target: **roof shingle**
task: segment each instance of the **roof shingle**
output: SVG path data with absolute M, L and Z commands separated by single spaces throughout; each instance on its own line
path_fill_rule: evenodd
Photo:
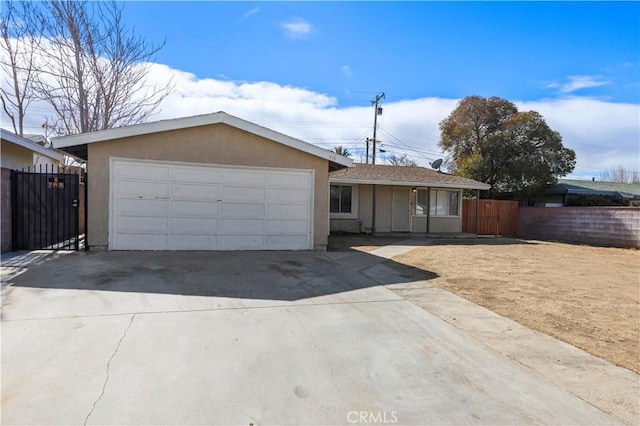
M 334 182 L 395 185 L 412 186 L 449 187 L 454 188 L 477 189 L 490 189 L 489 185 L 481 182 L 466 178 L 452 175 L 423 167 L 403 166 L 381 165 L 365 164 L 357 163 L 352 167 L 339 170 L 330 173 L 330 181 Z
M 640 198 L 640 185 L 636 184 L 600 181 L 575 180 L 571 179 L 559 179 L 557 184 L 545 191 L 549 194 L 557 194 L 559 193 L 589 195 L 618 195 L 627 198 L 632 198 L 636 199 Z

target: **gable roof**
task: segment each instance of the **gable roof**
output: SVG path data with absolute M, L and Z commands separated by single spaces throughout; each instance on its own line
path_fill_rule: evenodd
M 588 195 L 602 195 L 619 196 L 625 198 L 640 199 L 640 184 L 634 184 L 613 182 L 565 179 L 559 179 L 557 183 L 545 191 L 548 194 L 565 194 Z
M 477 189 L 486 190 L 490 188 L 490 185 L 467 178 L 452 175 L 423 167 L 403 166 L 381 165 L 363 164 L 357 163 L 354 167 L 335 171 L 330 173 L 330 182 L 343 183 L 373 184 L 388 185 L 411 186 L 441 187 L 450 188 Z
M 62 161 L 64 156 L 60 153 L 51 149 L 42 146 L 35 142 L 27 138 L 22 137 L 4 129 L 0 129 L 0 139 L 14 144 L 30 150 L 41 155 L 48 157 L 57 161 Z
M 57 148 L 64 148 L 147 134 L 222 123 L 282 144 L 287 146 L 347 167 L 352 166 L 352 160 L 317 146 L 275 131 L 259 125 L 239 118 L 221 111 L 215 113 L 179 118 L 156 121 L 129 126 L 85 133 L 53 138 L 52 143 Z

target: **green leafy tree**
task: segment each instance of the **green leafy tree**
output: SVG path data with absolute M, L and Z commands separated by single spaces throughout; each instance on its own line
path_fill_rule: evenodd
M 544 190 L 548 185 L 556 183 L 558 178 L 571 172 L 575 166 L 575 152 L 563 146 L 560 134 L 550 129 L 541 115 L 534 111 L 520 112 L 512 102 L 496 97 L 486 98 L 471 96 L 463 99 L 449 116 L 440 123 L 441 137 L 440 146 L 448 153 L 451 170 L 454 174 L 478 180 L 490 184 L 489 197 L 499 193 L 510 192 L 524 196 L 535 196 Z
M 351 153 L 349 149 L 342 146 L 336 146 L 334 149 L 334 153 L 341 155 L 345 157 L 350 157 L 351 155 Z

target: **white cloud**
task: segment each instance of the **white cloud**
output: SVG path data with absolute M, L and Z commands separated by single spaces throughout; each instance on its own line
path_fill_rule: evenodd
M 341 72 L 347 76 L 351 76 L 353 75 L 353 71 L 352 70 L 348 65 L 345 65 L 341 67 Z
M 561 93 L 565 94 L 569 94 L 576 91 L 587 88 L 603 86 L 611 83 L 610 81 L 604 80 L 602 76 L 575 75 L 573 76 L 568 76 L 567 81 L 563 83 L 555 82 L 548 83 L 544 88 L 558 88 Z
M 257 6 L 253 8 L 249 10 L 248 10 L 242 14 L 242 18 L 245 19 L 259 12 L 260 12 L 261 9 Z
M 174 69 L 160 63 L 151 67 L 150 82 L 161 85 L 173 79 L 176 90 L 162 102 L 160 111 L 151 119 L 156 120 L 222 111 L 328 149 L 341 144 L 360 156 L 364 150 L 366 137 L 372 137 L 373 109 L 368 103 L 355 107 L 341 107 L 335 97 L 304 88 L 264 81 L 247 82 L 209 78 L 199 78 L 194 74 Z M 599 177 L 601 171 L 620 164 L 630 170 L 639 170 L 640 105 L 609 102 L 604 100 L 579 97 L 521 102 L 515 102 L 521 110 L 536 110 L 542 114 L 551 128 L 561 133 L 565 146 L 576 151 L 579 164 L 572 176 L 588 178 L 592 176 Z M 438 146 L 439 134 L 438 124 L 455 108 L 458 100 L 432 97 L 382 103 L 383 114 L 378 117 L 379 130 L 377 136 L 387 153 L 406 153 L 420 164 L 427 166 L 430 161 L 444 156 Z M 54 115 L 47 106 L 39 102 L 33 104 L 26 117 L 27 132 L 37 133 L 46 115 Z M 4 128 L 9 124 L 7 120 L 3 120 Z
M 640 105 L 636 104 L 607 102 L 602 100 L 578 97 L 571 98 L 517 103 L 520 110 L 535 110 L 544 116 L 548 125 L 562 135 L 564 145 L 575 150 L 577 155 L 577 167 L 573 175 L 585 177 L 593 176 L 599 178 L 599 170 L 607 169 L 620 164 L 630 170 L 640 171 Z
M 300 18 L 295 19 L 282 24 L 282 28 L 285 32 L 286 35 L 292 38 L 302 38 L 308 35 L 313 31 L 313 27 L 310 23 L 305 20 Z
M 330 149 L 337 145 L 346 145 L 353 152 L 364 149 L 366 137 L 372 137 L 373 113 L 371 106 L 367 104 L 360 107 L 340 107 L 337 100 L 333 97 L 307 89 L 268 82 L 240 82 L 199 79 L 192 74 L 173 70 L 177 90 L 164 101 L 161 116 L 176 117 L 222 110 L 281 132 Z M 630 169 L 639 170 L 640 106 L 580 97 L 532 101 L 516 103 L 521 110 L 536 110 L 542 114 L 551 128 L 561 133 L 565 147 L 576 150 L 579 166 L 573 175 L 600 176 L 598 170 L 621 164 Z M 383 114 L 378 117 L 379 131 L 377 137 L 388 152 L 407 153 L 423 165 L 444 155 L 438 146 L 439 136 L 439 124 L 456 106 L 458 99 L 434 98 L 421 98 L 383 103 Z

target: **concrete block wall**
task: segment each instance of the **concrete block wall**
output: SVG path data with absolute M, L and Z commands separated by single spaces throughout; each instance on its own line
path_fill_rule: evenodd
M 543 207 L 526 207 L 518 209 L 518 230 L 517 234 L 519 237 L 545 240 L 562 241 L 600 246 L 640 248 L 640 209 L 627 207 L 559 207 L 555 208 Z
M 1 202 L 0 211 L 0 248 L 2 253 L 10 251 L 12 246 L 11 213 L 11 170 L 4 167 L 0 169 L 0 204 Z

